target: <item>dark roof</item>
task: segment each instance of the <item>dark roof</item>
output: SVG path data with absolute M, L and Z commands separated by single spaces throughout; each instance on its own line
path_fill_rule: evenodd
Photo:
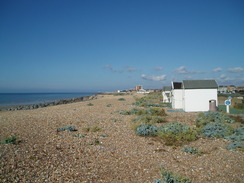
M 172 90 L 171 86 L 164 86 L 163 89 L 163 91 L 171 91 Z
M 182 82 L 173 82 L 173 89 L 182 89 Z
M 183 80 L 183 85 L 184 89 L 213 89 L 218 88 L 218 85 L 215 80 Z

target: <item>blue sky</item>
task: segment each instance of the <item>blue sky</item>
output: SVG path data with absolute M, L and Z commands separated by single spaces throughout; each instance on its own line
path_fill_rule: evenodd
M 71 0 L 10 0 L 1 0 L 0 5 L 0 92 L 17 92 L 106 91 L 114 91 L 120 89 L 129 89 L 141 84 L 145 88 L 162 88 L 162 86 L 170 85 L 170 81 L 181 81 L 187 79 L 216 79 L 219 85 L 226 85 L 231 84 L 244 86 L 244 0 L 238 0 Z

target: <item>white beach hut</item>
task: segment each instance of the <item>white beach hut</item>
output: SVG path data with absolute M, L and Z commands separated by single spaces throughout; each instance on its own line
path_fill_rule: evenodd
M 209 103 L 210 101 L 214 101 L 216 102 L 216 106 L 218 106 L 218 99 L 217 95 L 218 91 L 218 86 L 215 80 L 183 80 L 182 85 L 183 92 L 182 95 L 182 107 L 184 111 L 188 112 L 192 112 L 209 111 Z
M 164 86 L 162 91 L 163 101 L 165 103 L 171 103 L 171 93 L 172 89 L 171 86 Z

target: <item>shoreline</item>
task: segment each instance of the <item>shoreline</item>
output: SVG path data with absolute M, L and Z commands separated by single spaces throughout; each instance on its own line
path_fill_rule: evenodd
M 78 97 L 74 98 L 66 99 L 56 100 L 51 102 L 47 102 L 35 104 L 17 105 L 5 105 L 1 106 L 0 104 L 0 111 L 9 111 L 24 110 L 28 110 L 41 108 L 46 107 L 60 105 L 64 104 L 68 104 L 78 102 L 91 100 L 96 99 L 98 95 L 107 94 L 105 93 L 98 93 L 98 94 L 87 96 Z

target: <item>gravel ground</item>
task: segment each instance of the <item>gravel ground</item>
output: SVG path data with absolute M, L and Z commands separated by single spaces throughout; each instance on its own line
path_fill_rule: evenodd
M 118 113 L 119 110 L 129 110 L 133 108 L 134 96 L 132 95 L 121 96 L 105 95 L 99 95 L 96 100 L 87 101 L 30 110 L 10 111 L 0 111 L 0 140 L 14 134 L 20 141 L 19 145 L 5 144 L 0 144 L 0 151 L 1 166 L 0 175 L 0 182 L 74 182 L 95 183 L 104 182 L 108 183 L 112 182 L 125 183 L 143 183 L 152 182 L 156 179 L 161 179 L 160 166 L 166 167 L 166 169 L 187 177 L 194 183 L 218 183 L 241 183 L 244 179 L 244 163 L 243 152 L 235 152 L 225 149 L 229 141 L 222 139 L 218 139 L 202 138 L 188 144 L 203 152 L 201 155 L 192 155 L 181 151 L 184 147 L 173 147 L 165 146 L 162 141 L 151 137 L 144 137 L 136 136 L 134 132 L 131 128 L 133 116 L 125 116 Z M 177 121 L 190 125 L 194 125 L 197 113 L 170 112 L 167 118 L 168 122 Z M 75 126 L 77 130 L 76 132 L 63 131 L 57 132 L 57 128 L 65 126 Z M 73 137 L 77 134 L 83 134 L 85 137 Z M 97 127 L 98 131 L 92 132 L 93 127 Z M 117 100 L 122 97 L 127 100 L 124 101 Z M 87 105 L 90 103 L 94 105 Z

